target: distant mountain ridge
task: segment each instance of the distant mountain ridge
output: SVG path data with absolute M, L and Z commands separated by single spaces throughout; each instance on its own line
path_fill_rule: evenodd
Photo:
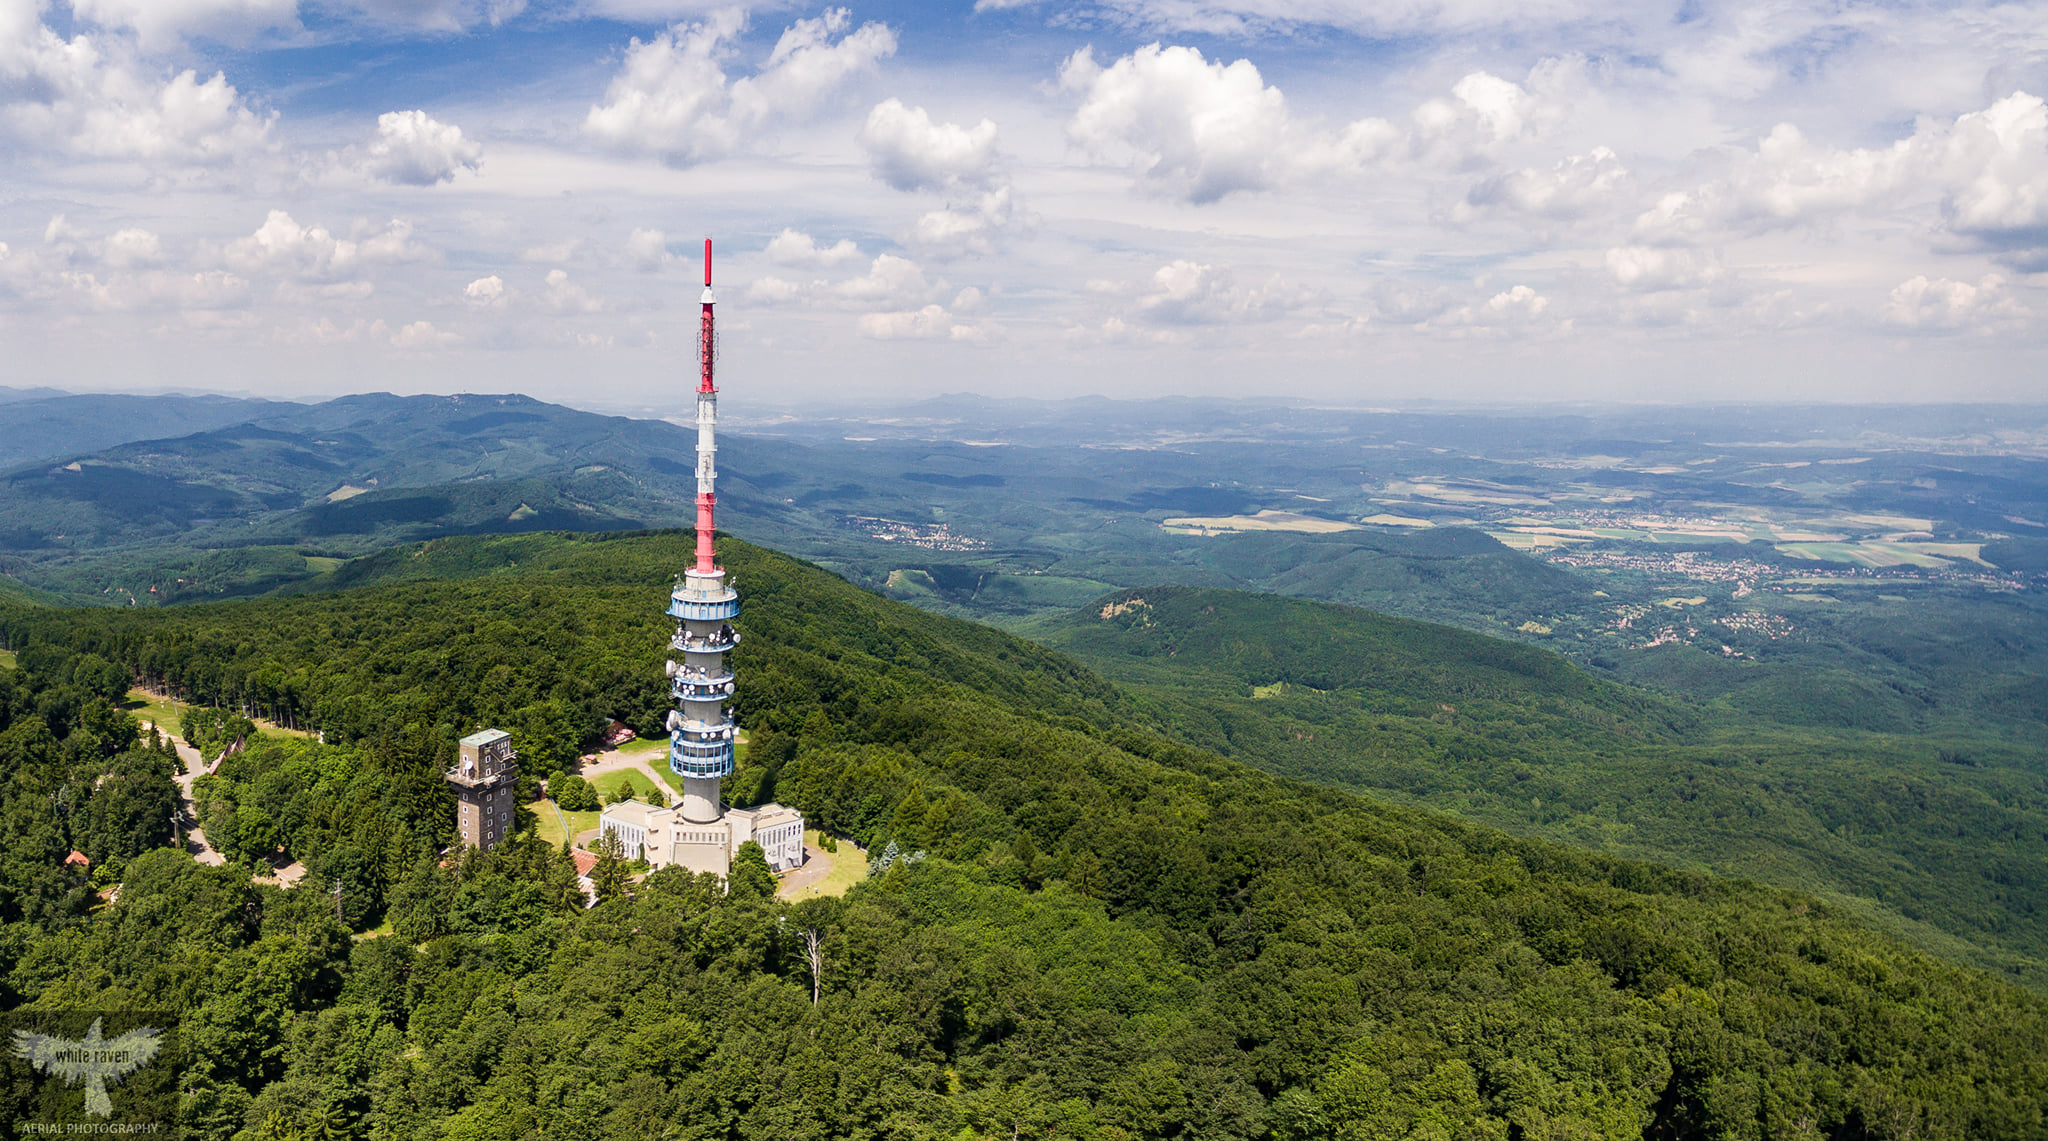
M 173 601 L 258 594 L 325 572 L 315 559 L 356 556 L 392 544 L 454 535 L 686 525 L 694 518 L 694 433 L 663 421 L 596 415 L 514 394 L 409 397 L 366 393 L 311 405 L 209 398 L 71 396 L 22 404 L 36 414 L 0 429 L 0 448 L 38 457 L 0 475 L 0 572 L 83 601 Z M 737 433 L 720 438 L 722 516 L 747 537 L 815 558 L 862 583 L 882 588 L 905 555 L 931 554 L 924 605 L 961 613 L 1028 612 L 1080 602 L 1117 585 L 1116 581 L 948 571 L 947 550 L 1029 564 L 1047 559 L 1035 534 L 1003 522 L 1007 504 L 1090 502 L 1136 517 L 1183 510 L 1257 511 L 1265 502 L 1232 487 L 1187 486 L 1182 456 L 1144 452 L 1092 453 L 1093 472 L 1061 471 L 1053 452 L 938 442 L 883 443 Z M 1576 594 L 1570 576 L 1514 553 L 1474 530 L 1435 533 L 1243 534 L 1146 557 L 1181 561 L 1188 582 L 1302 593 L 1462 619 L 1505 605 L 1540 609 Z M 902 521 L 904 535 L 875 537 L 848 522 L 869 517 Z M 945 518 L 963 518 L 989 538 L 944 529 Z M 49 452 L 49 440 L 119 442 Z M 65 428 L 96 415 L 127 427 Z M 1185 410 L 1191 424 L 1211 408 L 1199 403 Z M 992 462 L 1023 473 L 1013 478 L 987 469 Z
M 225 427 L 304 406 L 257 399 L 204 395 L 67 394 L 51 389 L 13 390 L 0 390 L 0 401 L 8 410 L 0 419 L 0 471 L 38 460 L 76 457 L 140 440 L 176 437 Z
M 155 400 L 154 409 L 184 409 L 183 422 L 211 421 L 200 431 L 127 439 L 99 448 L 59 452 L 0 476 L 0 549 L 20 562 L 155 562 L 175 570 L 182 552 L 314 543 L 354 554 L 393 542 L 451 534 L 554 529 L 607 530 L 681 521 L 691 513 L 694 438 L 670 424 L 589 414 L 515 395 L 405 397 L 374 393 L 309 405 L 217 400 L 165 405 L 166 398 L 69 398 L 25 404 L 40 415 L 47 441 L 57 422 L 121 399 Z M 11 420 L 4 438 L 22 455 L 32 422 Z M 726 481 L 737 501 L 748 498 L 743 472 Z
M 66 396 L 70 394 L 58 389 L 43 387 L 24 389 L 0 386 L 0 404 L 9 404 L 24 401 Z

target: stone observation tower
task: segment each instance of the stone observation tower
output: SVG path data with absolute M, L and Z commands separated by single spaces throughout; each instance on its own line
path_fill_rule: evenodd
M 673 808 L 655 808 L 632 800 L 605 808 L 599 827 L 618 836 L 629 857 L 642 858 L 655 868 L 678 864 L 694 871 L 727 875 L 733 853 L 748 840 L 759 843 L 774 871 L 800 866 L 804 859 L 802 814 L 772 803 L 749 809 L 726 808 L 721 799 L 721 780 L 735 769 L 737 731 L 732 704 L 737 684 L 728 656 L 740 639 L 731 624 L 740 611 L 737 592 L 715 556 L 717 390 L 713 373 L 717 350 L 711 282 L 711 242 L 706 239 L 699 337 L 699 383 L 696 393 L 696 557 L 672 591 L 666 613 L 678 621 L 666 668 L 675 705 L 668 714 L 670 768 L 683 784 L 682 801 Z
M 458 798 L 457 823 L 462 844 L 488 851 L 507 835 L 512 825 L 517 772 L 516 757 L 509 735 L 499 729 L 486 729 L 461 739 L 456 766 L 445 774 L 445 779 L 453 786 Z

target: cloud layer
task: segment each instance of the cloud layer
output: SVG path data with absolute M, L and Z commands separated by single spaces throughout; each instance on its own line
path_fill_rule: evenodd
M 2048 295 L 2048 29 L 2020 7 L 1731 2 L 1267 3 L 1262 0 L 982 0 L 973 13 L 935 10 L 898 26 L 840 6 L 748 10 L 690 0 L 0 0 L 0 140 L 11 182 L 0 208 L 0 330 L 43 383 L 186 368 L 181 384 L 428 385 L 479 373 L 555 396 L 584 397 L 597 353 L 608 384 L 664 398 L 694 346 L 698 240 L 718 237 L 725 334 L 762 386 L 789 393 L 1063 384 L 1084 391 L 1203 391 L 1253 369 L 1275 390 L 1328 396 L 1613 394 L 1676 359 L 1721 361 L 1695 395 L 1914 398 L 1937 373 L 1986 396 L 2037 398 Z

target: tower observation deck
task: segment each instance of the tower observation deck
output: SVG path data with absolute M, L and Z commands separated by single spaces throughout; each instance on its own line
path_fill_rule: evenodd
M 667 666 L 674 703 L 667 720 L 671 769 L 684 781 L 680 816 L 689 823 L 708 824 L 721 818 L 720 779 L 734 771 L 737 732 L 731 703 L 736 683 L 726 656 L 740 640 L 731 623 L 739 614 L 738 594 L 715 558 L 717 390 L 714 375 L 716 344 L 714 317 L 715 298 L 711 288 L 711 241 L 705 241 L 699 344 L 700 381 L 696 397 L 696 503 L 697 511 L 695 561 L 674 587 L 666 613 L 678 621 Z

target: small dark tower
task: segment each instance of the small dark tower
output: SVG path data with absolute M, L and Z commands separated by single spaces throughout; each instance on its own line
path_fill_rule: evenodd
M 513 817 L 517 771 L 516 756 L 507 732 L 488 728 L 461 739 L 457 766 L 446 773 L 445 778 L 454 788 L 459 802 L 456 816 L 461 843 L 487 852 L 509 833 Z

